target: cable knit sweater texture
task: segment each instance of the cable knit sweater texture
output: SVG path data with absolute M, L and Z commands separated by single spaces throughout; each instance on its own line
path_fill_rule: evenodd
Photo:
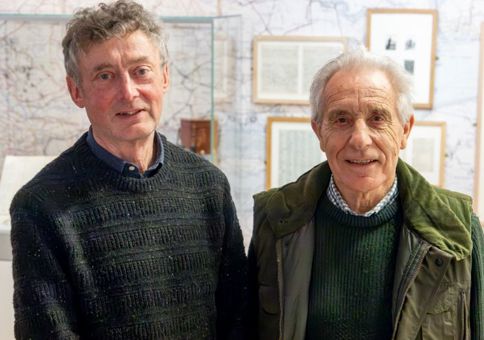
M 244 299 L 246 262 L 241 233 L 225 175 L 209 162 L 170 143 L 163 137 L 165 160 L 160 170 L 152 177 L 139 179 L 121 176 L 93 155 L 83 135 L 74 145 L 46 167 L 16 194 L 11 207 L 14 287 L 15 333 L 18 339 L 216 339 L 238 338 Z

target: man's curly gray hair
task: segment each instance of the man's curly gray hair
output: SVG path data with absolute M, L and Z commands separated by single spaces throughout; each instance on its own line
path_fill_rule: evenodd
M 114 37 L 121 37 L 139 30 L 145 33 L 148 38 L 152 40 L 155 46 L 159 46 L 161 60 L 163 66 L 168 60 L 168 54 L 161 20 L 158 21 L 139 4 L 133 1 L 121 0 L 109 4 L 101 3 L 96 7 L 90 7 L 78 10 L 74 14 L 73 18 L 68 22 L 66 34 L 62 42 L 65 68 L 68 76 L 72 77 L 78 85 L 79 83 L 78 57 L 80 50 L 85 51 L 93 44 L 108 40 Z

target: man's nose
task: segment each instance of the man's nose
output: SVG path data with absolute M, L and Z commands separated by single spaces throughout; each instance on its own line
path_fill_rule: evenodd
M 349 142 L 352 146 L 359 150 L 363 150 L 367 148 L 372 142 L 371 133 L 365 121 L 360 119 L 355 121 L 351 134 Z
M 138 96 L 138 88 L 136 82 L 128 75 L 122 75 L 124 76 L 120 77 L 119 84 L 119 93 L 121 97 L 125 100 L 129 101 Z

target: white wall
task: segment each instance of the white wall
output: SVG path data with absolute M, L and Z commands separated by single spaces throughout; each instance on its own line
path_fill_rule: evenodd
M 445 121 L 448 125 L 446 140 L 445 184 L 447 188 L 469 194 L 473 192 L 475 137 L 477 114 L 477 93 L 479 50 L 479 35 L 480 23 L 484 21 L 484 2 L 468 0 L 450 1 L 418 0 L 296 0 L 170 0 L 162 1 L 148 0 L 141 3 L 161 16 L 188 15 L 215 15 L 220 8 L 222 14 L 241 14 L 243 27 L 241 56 L 238 61 L 241 75 L 237 85 L 238 110 L 226 113 L 238 128 L 237 136 L 231 145 L 225 145 L 224 155 L 228 155 L 221 163 L 222 168 L 229 176 L 239 216 L 247 241 L 250 237 L 252 225 L 252 194 L 264 189 L 265 161 L 265 122 L 268 115 L 309 115 L 309 108 L 305 106 L 270 105 L 254 105 L 251 100 L 251 45 L 253 36 L 262 34 L 285 35 L 313 35 L 346 36 L 356 43 L 366 41 L 366 10 L 373 7 L 384 8 L 416 8 L 437 9 L 439 16 L 437 43 L 437 57 L 435 73 L 434 106 L 432 110 L 420 110 L 416 112 L 417 119 Z M 71 1 L 65 0 L 25 0 L 21 1 L 1 1 L 0 12 L 41 13 L 71 13 L 74 7 L 94 4 L 100 1 L 88 0 Z M 0 279 L 1 309 L 0 332 L 9 331 L 12 318 L 5 317 L 11 314 L 11 284 L 9 263 L 2 263 Z M 10 127 L 4 125 L 0 116 L 0 133 Z M 60 46 L 51 46 L 59 49 L 60 54 Z
M 13 290 L 12 267 L 11 261 L 0 261 L 0 299 L 1 303 L 0 308 L 0 340 L 7 340 L 14 339 L 13 325 L 14 323 L 14 314 L 12 301 L 13 299 Z

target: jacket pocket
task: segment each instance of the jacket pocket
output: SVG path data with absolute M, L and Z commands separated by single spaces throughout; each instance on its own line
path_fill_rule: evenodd
M 269 286 L 259 286 L 259 302 L 262 310 L 268 314 L 278 314 L 279 310 L 278 292 L 276 288 Z
M 457 303 L 457 293 L 455 287 L 449 287 L 449 288 L 438 294 L 435 298 L 433 306 L 428 311 L 422 325 L 422 340 L 455 340 L 456 330 L 457 326 L 455 318 Z

